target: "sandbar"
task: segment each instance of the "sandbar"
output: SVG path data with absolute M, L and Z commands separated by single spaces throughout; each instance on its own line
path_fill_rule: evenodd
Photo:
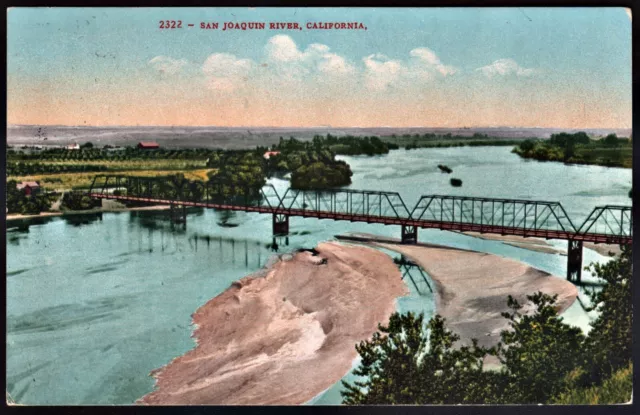
M 507 299 L 510 294 L 523 306 L 522 312 L 531 313 L 535 306 L 525 297 L 539 291 L 551 295 L 558 295 L 556 306 L 558 313 L 562 313 L 574 302 L 578 294 L 577 287 L 568 281 L 514 260 L 486 253 L 459 250 L 454 248 L 384 243 L 373 243 L 374 245 L 398 252 L 418 264 L 430 275 L 436 286 L 436 312 L 446 319 L 446 326 L 461 337 L 459 343 L 470 346 L 472 338 L 477 338 L 480 345 L 490 347 L 496 345 L 500 339 L 500 332 L 509 327 L 508 322 L 500 313 L 508 311 Z
M 408 293 L 399 271 L 389 256 L 370 247 L 344 245 L 334 242 L 318 244 L 314 252 L 306 251 L 284 255 L 263 273 L 246 277 L 233 283 L 231 287 L 199 308 L 194 314 L 196 347 L 155 372 L 156 389 L 138 400 L 142 404 L 179 405 L 208 404 L 231 405 L 288 405 L 305 403 L 337 382 L 350 370 L 357 355 L 355 345 L 373 334 L 381 323 L 385 324 L 395 310 L 396 298 Z

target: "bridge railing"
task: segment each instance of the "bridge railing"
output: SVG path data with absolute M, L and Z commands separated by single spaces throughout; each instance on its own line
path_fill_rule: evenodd
M 395 192 L 389 192 L 345 189 L 319 190 L 298 190 L 289 188 L 282 197 L 281 208 L 286 212 L 302 212 L 309 211 L 324 212 L 329 214 L 368 217 L 406 219 L 410 217 L 410 213 L 400 195 Z
M 580 234 L 588 234 L 611 235 L 632 238 L 632 208 L 628 206 L 607 205 L 597 207 L 593 209 L 587 218 L 580 226 L 576 232 Z
M 561 204 L 557 202 L 536 201 L 512 199 L 486 198 L 436 195 L 425 195 L 420 198 L 411 213 L 411 218 L 415 220 L 479 225 L 485 227 L 517 228 L 526 231 L 541 230 L 567 232 L 575 232 L 575 227 Z

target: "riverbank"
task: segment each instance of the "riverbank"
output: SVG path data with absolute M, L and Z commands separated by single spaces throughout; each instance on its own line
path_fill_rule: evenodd
M 80 210 L 74 211 L 70 210 L 64 211 L 56 211 L 42 212 L 36 215 L 8 214 L 6 216 L 6 222 L 29 219 L 50 217 L 57 216 L 77 215 L 114 212 L 141 211 L 160 211 L 169 209 L 171 207 L 167 205 L 151 205 L 153 206 L 131 207 L 118 207 L 116 206 L 99 208 L 99 209 Z
M 372 336 L 380 323 L 385 323 L 395 310 L 396 298 L 408 292 L 393 261 L 383 253 L 368 247 L 343 245 L 331 242 L 318 244 L 316 254 L 307 251 L 284 255 L 268 269 L 234 282 L 231 287 L 199 308 L 194 314 L 196 347 L 152 374 L 156 379 L 156 390 L 138 401 L 143 404 L 303 404 L 336 383 L 350 370 L 357 355 L 354 345 Z

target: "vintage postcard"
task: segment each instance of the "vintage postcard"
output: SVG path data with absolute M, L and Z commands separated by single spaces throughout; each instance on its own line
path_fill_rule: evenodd
M 6 252 L 6 401 L 11 405 L 280 405 L 629 404 L 632 399 L 632 119 L 631 10 L 620 8 L 16 8 L 7 9 Z

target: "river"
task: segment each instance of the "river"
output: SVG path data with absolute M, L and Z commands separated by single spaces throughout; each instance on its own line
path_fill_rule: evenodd
M 230 283 L 264 266 L 273 253 L 270 215 L 194 210 L 189 214 L 186 230 L 171 227 L 164 212 L 145 211 L 57 217 L 10 223 L 7 230 L 7 390 L 18 403 L 62 405 L 85 404 L 130 404 L 153 389 L 154 382 L 149 373 L 194 347 L 190 315 L 200 306 L 226 289 Z M 510 152 L 511 147 L 463 147 L 436 149 L 397 150 L 380 157 L 339 157 L 350 164 L 354 173 L 352 188 L 399 192 L 410 207 L 424 194 L 441 194 L 560 201 L 577 226 L 595 206 L 607 204 L 630 205 L 631 169 L 570 165 L 521 159 Z M 563 278 L 566 268 L 566 256 L 530 251 L 501 243 L 438 230 L 419 230 L 419 240 L 491 253 L 516 259 Z M 291 217 L 288 243 L 281 237 L 279 253 L 303 247 L 309 248 L 340 233 L 352 231 L 400 237 L 400 227 Z M 414 283 L 406 279 L 411 295 L 398 299 L 398 310 L 424 312 L 428 318 L 434 311 L 434 297 L 418 273 Z M 576 303 L 564 313 L 566 320 L 586 330 L 590 317 Z M 310 402 L 318 404 L 340 404 L 340 382 Z M 603 261 L 607 258 L 585 248 L 583 262 Z M 437 164 L 446 164 L 454 170 L 450 176 L 439 172 Z M 449 177 L 463 179 L 463 187 L 450 187 Z M 286 181 L 273 178 L 272 182 L 279 191 L 287 187 Z M 550 241 L 554 244 L 566 248 L 566 242 Z M 592 278 L 586 271 L 583 281 Z

